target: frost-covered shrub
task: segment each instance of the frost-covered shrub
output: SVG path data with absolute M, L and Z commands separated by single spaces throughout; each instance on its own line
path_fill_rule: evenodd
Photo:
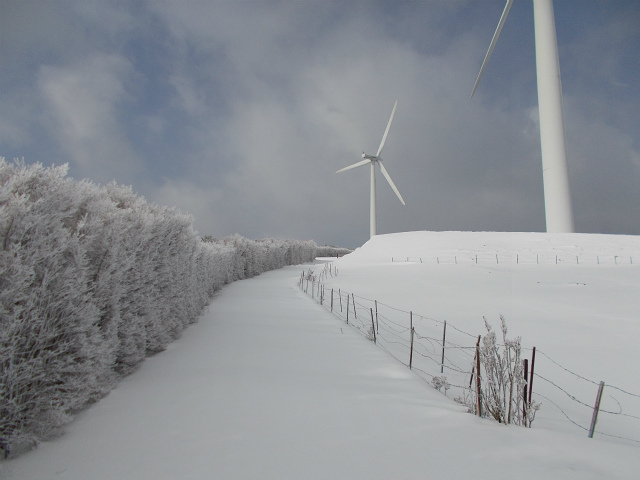
M 316 243 L 271 239 L 251 241 L 237 235 L 221 240 L 202 241 L 192 227 L 192 218 L 168 207 L 150 204 L 127 187 L 113 183 L 100 187 L 88 181 L 77 182 L 66 178 L 67 166 L 46 168 L 41 165 L 8 164 L 0 157 L 0 449 L 15 451 L 56 433 L 73 412 L 100 398 L 114 386 L 119 378 L 135 369 L 146 356 L 162 350 L 199 316 L 215 291 L 228 283 L 286 265 L 312 261 L 316 254 Z
M 317 257 L 341 257 L 350 253 L 352 253 L 352 250 L 333 246 L 326 245 L 324 246 L 319 246 L 317 249 Z
M 524 377 L 523 363 L 521 357 L 521 336 L 514 339 L 508 339 L 506 322 L 502 314 L 500 318 L 501 324 L 502 344 L 498 343 L 496 333 L 486 319 L 484 320 L 487 333 L 483 338 L 479 350 L 481 370 L 480 372 L 481 384 L 480 390 L 482 414 L 491 416 L 500 423 L 530 426 L 540 405 L 535 402 L 529 403 L 525 395 L 525 386 L 527 381 Z M 471 391 L 462 401 L 467 405 L 472 413 L 478 414 L 478 400 L 477 391 Z
M 64 179 L 66 167 L 46 169 L 40 167 L 9 166 L 1 161 L 0 213 L 0 443 L 9 444 L 13 435 L 28 443 L 53 431 L 69 411 L 79 408 L 103 394 L 103 388 L 111 382 L 109 361 L 99 324 L 100 315 L 91 286 L 90 270 L 83 230 L 87 215 L 71 181 Z
M 436 390 L 440 391 L 444 389 L 445 396 L 448 390 L 449 390 L 451 386 L 448 381 L 446 377 L 447 376 L 434 376 L 432 379 L 432 384 Z
M 253 240 L 247 239 L 237 234 L 220 240 L 205 236 L 204 241 L 209 244 L 229 248 L 232 256 L 231 262 L 232 266 L 230 273 L 234 280 L 249 278 L 264 272 L 289 265 L 293 265 L 313 261 L 316 256 L 317 245 L 312 241 L 284 240 L 272 238 Z

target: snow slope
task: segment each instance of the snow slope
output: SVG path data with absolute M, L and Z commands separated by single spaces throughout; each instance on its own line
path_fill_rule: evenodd
M 590 439 L 563 424 L 524 429 L 474 417 L 355 330 L 311 300 L 295 285 L 303 267 L 289 267 L 226 286 L 212 302 L 207 313 L 164 352 L 147 360 L 104 399 L 77 417 L 62 437 L 42 444 L 37 450 L 0 465 L 1 479 L 99 479 L 323 478 L 502 478 L 524 475 L 528 478 L 597 479 L 635 479 L 640 466 L 639 446 L 600 436 Z M 413 309 L 481 334 L 481 315 L 506 314 L 510 329 L 554 357 L 598 378 L 603 374 L 638 392 L 637 375 L 631 375 L 639 357 L 631 346 L 638 337 L 637 301 L 632 295 L 640 282 L 638 266 L 615 264 L 588 265 L 497 263 L 445 262 L 444 255 L 509 254 L 517 250 L 574 253 L 603 255 L 612 253 L 640 258 L 640 245 L 635 237 L 574 238 L 545 242 L 545 236 L 525 235 L 516 243 L 505 240 L 505 234 L 418 233 L 378 236 L 357 251 L 335 262 L 339 275 L 328 278 L 334 285 L 406 309 Z M 423 262 L 406 262 L 410 256 L 423 257 Z M 404 263 L 392 262 L 390 256 L 405 257 Z M 605 308 L 588 314 L 602 300 Z M 426 261 L 441 254 L 443 263 Z

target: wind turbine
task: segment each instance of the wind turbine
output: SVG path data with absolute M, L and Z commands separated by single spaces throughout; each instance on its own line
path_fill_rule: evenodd
M 533 0 L 539 116 L 543 174 L 546 226 L 547 232 L 563 233 L 574 233 L 573 215 L 568 175 L 561 81 L 560 75 L 554 14 L 552 0 Z M 511 7 L 513 0 L 507 0 L 506 4 L 472 91 L 473 96 L 486 67 Z
M 363 160 L 339 170 L 335 173 L 340 173 L 370 163 L 371 167 L 370 172 L 371 185 L 370 190 L 370 237 L 376 236 L 376 196 L 375 173 L 375 167 L 378 163 L 382 173 L 397 196 L 403 205 L 406 205 L 400 193 L 388 173 L 382 162 L 381 153 L 385 143 L 395 112 L 397 105 L 397 99 L 396 101 L 376 155 L 370 155 L 362 153 Z

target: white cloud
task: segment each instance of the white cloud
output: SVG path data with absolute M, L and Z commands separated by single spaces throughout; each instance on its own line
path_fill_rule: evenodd
M 202 236 L 215 232 L 219 227 L 220 223 L 225 223 L 225 197 L 224 192 L 217 188 L 208 186 L 196 186 L 192 181 L 181 179 L 165 179 L 164 183 L 153 190 L 148 200 L 163 205 L 176 206 L 181 212 L 191 214 L 196 222 L 196 227 Z
M 541 178 L 538 159 L 512 179 L 512 163 L 528 156 L 522 149 L 531 147 L 531 135 L 523 134 L 505 111 L 482 104 L 482 93 L 472 103 L 468 97 L 476 69 L 467 52 L 473 49 L 472 38 L 464 35 L 439 54 L 428 55 L 415 51 L 411 45 L 395 41 L 369 16 L 346 17 L 313 40 L 299 38 L 302 49 L 281 40 L 296 30 L 289 15 L 270 17 L 266 24 L 255 28 L 252 15 L 235 30 L 204 28 L 204 12 L 177 13 L 170 21 L 179 24 L 187 42 L 206 37 L 213 52 L 223 51 L 230 61 L 221 65 L 238 71 L 220 73 L 219 77 L 235 79 L 233 85 L 225 84 L 226 101 L 230 114 L 217 141 L 226 144 L 223 150 L 234 159 L 234 167 L 223 180 L 235 205 L 246 205 L 238 222 L 257 232 L 314 230 L 313 221 L 322 223 L 326 237 L 341 235 L 346 223 L 358 229 L 363 223 L 363 241 L 368 231 L 368 171 L 355 171 L 335 176 L 334 171 L 358 160 L 361 150 L 376 150 L 394 100 L 399 99 L 398 111 L 385 151 L 388 169 L 408 202 L 407 209 L 400 205 L 383 178 L 379 174 L 379 225 L 390 230 L 481 226 L 489 215 L 497 218 L 487 224 L 496 229 L 516 229 L 536 215 L 542 217 L 542 202 L 528 202 L 530 194 L 541 198 Z M 531 174 L 540 183 L 539 188 L 521 188 Z M 232 19 L 243 7 L 233 7 Z M 277 30 L 272 23 L 279 19 Z
M 70 155 L 72 161 L 82 174 L 101 181 L 108 181 L 110 176 L 125 182 L 134 178 L 134 174 L 139 167 L 139 161 L 118 118 L 120 105 L 133 99 L 128 93 L 126 84 L 131 81 L 133 67 L 126 59 L 116 55 L 98 54 L 68 67 L 42 66 L 39 76 L 39 86 L 42 97 L 49 107 L 46 114 L 46 121 L 50 129 L 58 139 L 62 148 Z

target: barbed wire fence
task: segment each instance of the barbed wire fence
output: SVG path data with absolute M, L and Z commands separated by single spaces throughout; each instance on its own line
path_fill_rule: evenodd
M 468 265 L 472 264 L 485 265 L 507 264 L 526 265 L 578 265 L 582 264 L 591 265 L 640 265 L 636 257 L 636 264 L 633 256 L 625 254 L 587 254 L 583 253 L 575 254 L 563 252 L 555 253 L 551 252 L 539 253 L 526 252 L 520 253 L 511 253 L 499 252 L 497 253 L 484 253 L 480 254 L 468 253 L 444 255 L 429 257 L 397 256 L 390 257 L 392 263 L 459 264 Z
M 467 332 L 446 321 L 402 309 L 337 288 L 324 286 L 328 277 L 338 277 L 338 269 L 331 263 L 326 263 L 319 272 L 310 270 L 302 272 L 298 284 L 303 291 L 327 311 L 368 339 L 445 395 L 466 406 L 471 413 L 490 416 L 483 408 L 481 400 L 486 400 L 487 391 L 496 387 L 488 383 L 487 375 L 479 361 L 482 356 L 480 343 L 485 334 Z M 512 422 L 531 427 L 534 422 L 555 430 L 565 422 L 593 437 L 594 433 L 622 443 L 640 446 L 640 393 L 592 379 L 564 366 L 541 349 L 521 347 L 523 368 L 516 370 L 524 375 L 524 391 L 519 391 L 520 408 L 524 410 L 520 421 Z M 497 343 L 495 348 L 506 348 L 505 344 Z

